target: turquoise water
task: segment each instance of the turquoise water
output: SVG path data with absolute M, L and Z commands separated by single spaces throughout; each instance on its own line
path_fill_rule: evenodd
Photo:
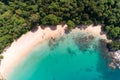
M 118 70 L 112 70 L 107 67 L 107 63 L 106 61 L 101 54 L 105 53 L 104 52 L 104 50 L 100 42 L 100 40 L 98 37 L 92 38 L 94 37 L 88 37 L 88 35 L 83 33 L 72 33 L 63 36 L 55 40 L 50 40 L 43 43 L 39 45 L 39 46 L 32 50 L 30 54 L 18 64 L 7 76 L 7 80 L 120 80 L 120 71 Z

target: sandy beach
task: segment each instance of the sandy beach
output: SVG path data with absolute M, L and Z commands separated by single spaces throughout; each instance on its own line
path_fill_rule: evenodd
M 79 29 L 79 26 L 72 30 L 73 31 L 82 31 L 87 33 L 91 35 L 100 37 L 100 38 L 105 40 L 107 42 L 111 42 L 111 40 L 108 40 L 106 35 L 101 29 L 102 26 L 100 25 L 95 26 L 91 25 L 87 26 L 84 26 L 87 28 L 83 28 Z
M 5 76 L 17 63 L 27 55 L 28 55 L 29 52 L 35 47 L 42 42 L 46 40 L 51 38 L 52 37 L 56 38 L 57 37 L 61 35 L 65 34 L 65 29 L 67 26 L 68 25 L 61 26 L 63 25 L 57 25 L 56 29 L 54 30 L 51 29 L 47 27 L 44 29 L 43 29 L 39 26 L 37 30 L 35 31 L 30 31 L 20 37 L 18 40 L 14 41 L 8 49 L 1 54 L 5 57 L 4 58 L 1 62 L 0 71 L 3 76 Z M 82 29 L 76 28 L 71 31 L 84 31 L 92 35 L 100 36 L 102 38 L 108 41 L 106 35 L 104 34 L 101 35 L 101 27 L 100 25 L 93 27 L 91 24 L 89 27 L 85 29 Z

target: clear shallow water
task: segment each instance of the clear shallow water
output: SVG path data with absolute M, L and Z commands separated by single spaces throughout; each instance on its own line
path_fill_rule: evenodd
M 86 34 L 78 33 L 73 33 L 66 35 L 54 41 L 54 40 L 47 41 L 42 44 L 33 50 L 32 50 L 30 54 L 15 67 L 14 70 L 7 75 L 7 79 L 10 80 L 120 80 L 120 71 L 118 70 L 112 70 L 107 67 L 107 63 L 106 62 L 101 55 L 103 53 L 104 53 L 99 40 L 101 40 L 100 39 L 96 37 L 96 38 L 89 37 L 88 39 L 85 35 Z M 78 36 L 79 34 L 79 38 Z

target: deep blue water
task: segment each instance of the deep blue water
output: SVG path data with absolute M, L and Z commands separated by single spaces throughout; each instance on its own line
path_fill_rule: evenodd
M 25 59 L 21 60 L 21 62 L 7 75 L 7 79 L 10 80 L 120 80 L 120 71 L 118 70 L 113 70 L 109 68 L 108 68 L 106 60 L 103 58 L 102 54 L 104 54 L 105 53 L 102 44 L 101 46 L 100 40 L 98 37 L 92 38 L 94 37 L 88 37 L 88 35 L 87 34 L 79 33 L 72 33 L 63 36 L 55 40 L 50 40 L 45 42 L 41 44 L 31 51 L 31 52 Z

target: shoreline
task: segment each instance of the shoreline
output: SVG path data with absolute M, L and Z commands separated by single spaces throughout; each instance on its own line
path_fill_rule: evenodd
M 30 31 L 25 34 L 24 34 L 17 40 L 12 43 L 10 47 L 5 50 L 6 51 L 2 53 L 2 54 L 4 58 L 3 60 L 2 58 L 0 69 L 1 74 L 4 76 L 6 76 L 7 73 L 16 65 L 17 65 L 17 63 L 27 55 L 28 55 L 29 52 L 35 47 L 42 42 L 46 40 L 52 38 L 50 37 L 54 37 L 54 38 L 58 36 L 63 35 L 65 27 L 66 27 L 66 25 L 62 27 L 63 26 L 59 25 L 55 28 L 57 28 L 56 30 L 52 30 L 48 27 L 44 29 L 43 29 L 39 26 L 37 30 L 34 32 Z
M 18 64 L 16 63 L 19 63 L 21 59 L 22 59 L 27 55 L 28 55 L 31 50 L 42 42 L 43 42 L 51 38 L 51 37 L 53 38 L 57 38 L 59 36 L 63 36 L 61 35 L 65 34 L 65 30 L 67 27 L 67 25 L 61 26 L 63 25 L 57 25 L 55 30 L 54 28 L 54 30 L 49 28 L 50 27 L 47 27 L 44 29 L 41 28 L 41 26 L 37 27 L 38 28 L 34 31 L 30 31 L 25 34 L 24 34 L 17 40 L 12 43 L 10 47 L 5 50 L 2 54 L 4 57 L 4 58 L 1 62 L 0 71 L 3 76 L 4 76 L 8 75 L 6 74 L 9 73 L 14 66 Z M 91 35 L 96 36 L 102 37 L 100 38 L 103 39 L 107 42 L 111 41 L 109 39 L 108 41 L 106 34 L 101 34 L 102 30 L 101 29 L 102 26 L 100 25 L 96 26 L 91 25 L 87 26 L 87 28 L 85 28 L 85 29 L 81 27 L 80 29 L 79 26 L 69 32 L 76 31 L 74 32 L 79 31 L 81 31 L 86 32 Z
M 100 37 L 102 39 L 105 40 L 106 43 L 111 42 L 112 40 L 110 40 L 107 37 L 106 33 L 103 32 L 101 28 L 103 27 L 101 25 L 93 26 L 93 25 L 86 26 L 87 28 L 81 28 L 81 31 L 85 32 L 91 35 Z M 78 30 L 79 28 L 77 28 Z M 79 26 L 78 26 L 79 27 Z

